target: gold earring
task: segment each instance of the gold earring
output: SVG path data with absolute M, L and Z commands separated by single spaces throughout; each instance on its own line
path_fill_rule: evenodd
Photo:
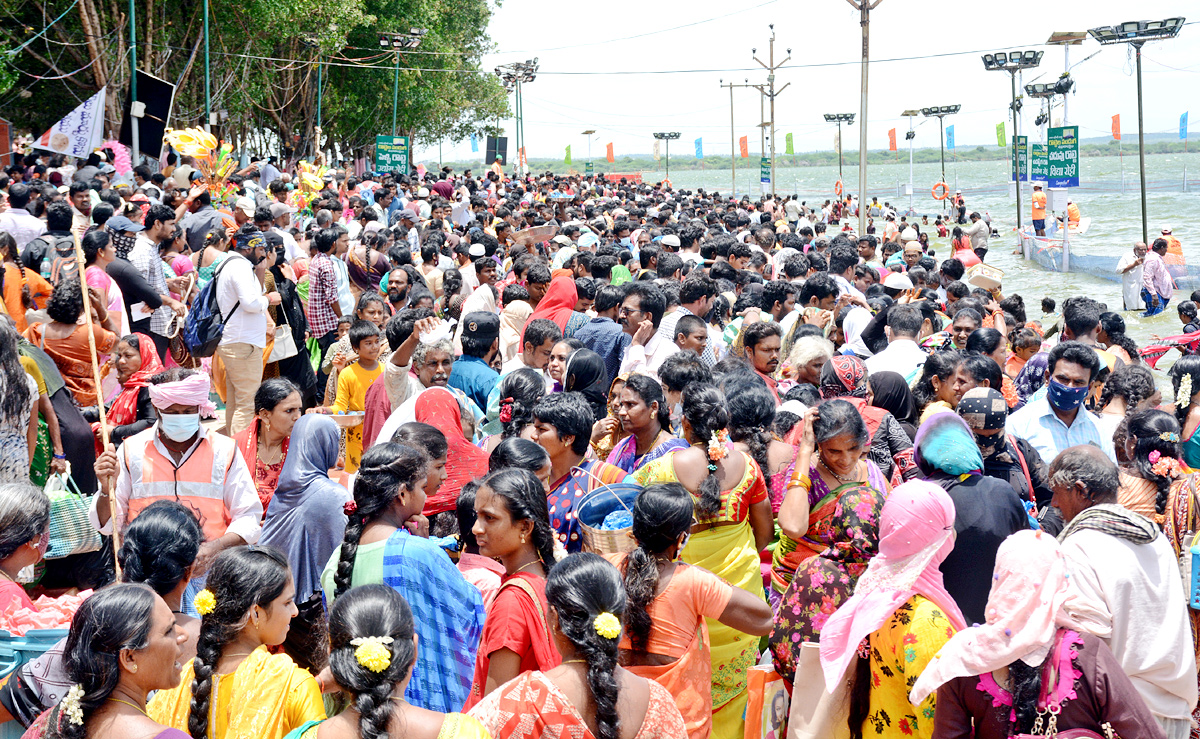
M 130 672 L 135 673 L 138 671 L 138 665 L 135 663 L 130 666 Z
M 526 537 L 524 534 L 521 539 L 521 543 L 523 544 L 526 543 Z

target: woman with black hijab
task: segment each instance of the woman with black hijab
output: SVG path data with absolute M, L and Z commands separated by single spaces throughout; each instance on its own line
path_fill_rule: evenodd
M 899 373 L 888 371 L 882 371 L 869 375 L 869 382 L 872 393 L 870 405 L 890 412 L 911 440 L 915 438 L 918 418 L 916 399 L 908 385 Z

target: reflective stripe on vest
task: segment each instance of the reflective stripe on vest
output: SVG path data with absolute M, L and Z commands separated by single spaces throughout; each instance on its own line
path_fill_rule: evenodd
M 126 464 L 132 483 L 126 522 L 130 522 L 143 510 L 157 500 L 176 500 L 193 511 L 199 519 L 207 541 L 215 540 L 224 534 L 231 520 L 224 498 L 224 485 L 236 451 L 236 444 L 232 439 L 209 432 L 179 467 L 155 445 L 156 426 L 130 438 L 124 443 Z

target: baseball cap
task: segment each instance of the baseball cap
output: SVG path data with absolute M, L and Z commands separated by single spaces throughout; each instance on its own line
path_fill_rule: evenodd
M 416 212 L 409 208 L 404 208 L 406 209 L 401 210 L 399 216 L 401 219 L 405 219 L 413 221 L 417 221 L 418 219 Z
M 429 189 L 425 187 L 418 188 L 417 197 L 420 198 L 427 198 L 431 195 Z
M 884 278 L 883 283 L 884 287 L 892 289 L 903 290 L 912 289 L 914 286 L 910 278 L 906 275 L 894 272 L 891 272 Z
M 247 232 L 240 232 L 234 235 L 233 246 L 234 249 L 253 249 L 261 246 L 265 246 L 265 241 L 263 233 L 257 230 Z
M 235 207 L 243 212 L 248 218 L 253 218 L 256 207 L 254 199 L 247 197 L 241 197 L 236 200 Z
M 105 225 L 111 231 L 125 233 L 134 233 L 144 231 L 144 226 L 133 222 L 128 218 L 124 216 L 116 216 L 108 219 Z
M 290 214 L 294 211 L 292 208 L 284 203 L 276 202 L 271 204 L 269 208 L 272 219 L 276 219 L 284 215 Z
M 1167 235 L 1172 234 L 1172 228 L 1169 226 L 1164 226 L 1161 230 L 1161 234 Z
M 468 313 L 462 320 L 462 334 L 464 338 L 470 338 L 486 342 L 493 341 L 499 337 L 500 329 L 500 322 L 498 316 L 489 312 L 480 312 Z
M 667 234 L 662 237 L 661 244 L 665 246 L 669 246 L 675 248 L 679 248 L 681 244 L 679 237 L 674 234 Z

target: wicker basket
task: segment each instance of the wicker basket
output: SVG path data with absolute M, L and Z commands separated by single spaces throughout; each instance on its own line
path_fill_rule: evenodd
M 609 514 L 622 508 L 632 511 L 634 503 L 643 487 L 630 483 L 615 483 L 595 490 L 582 498 L 576 508 L 576 513 L 583 538 L 583 550 L 603 554 L 614 554 L 632 551 L 636 546 L 631 527 L 613 530 L 603 530 L 599 528 Z

